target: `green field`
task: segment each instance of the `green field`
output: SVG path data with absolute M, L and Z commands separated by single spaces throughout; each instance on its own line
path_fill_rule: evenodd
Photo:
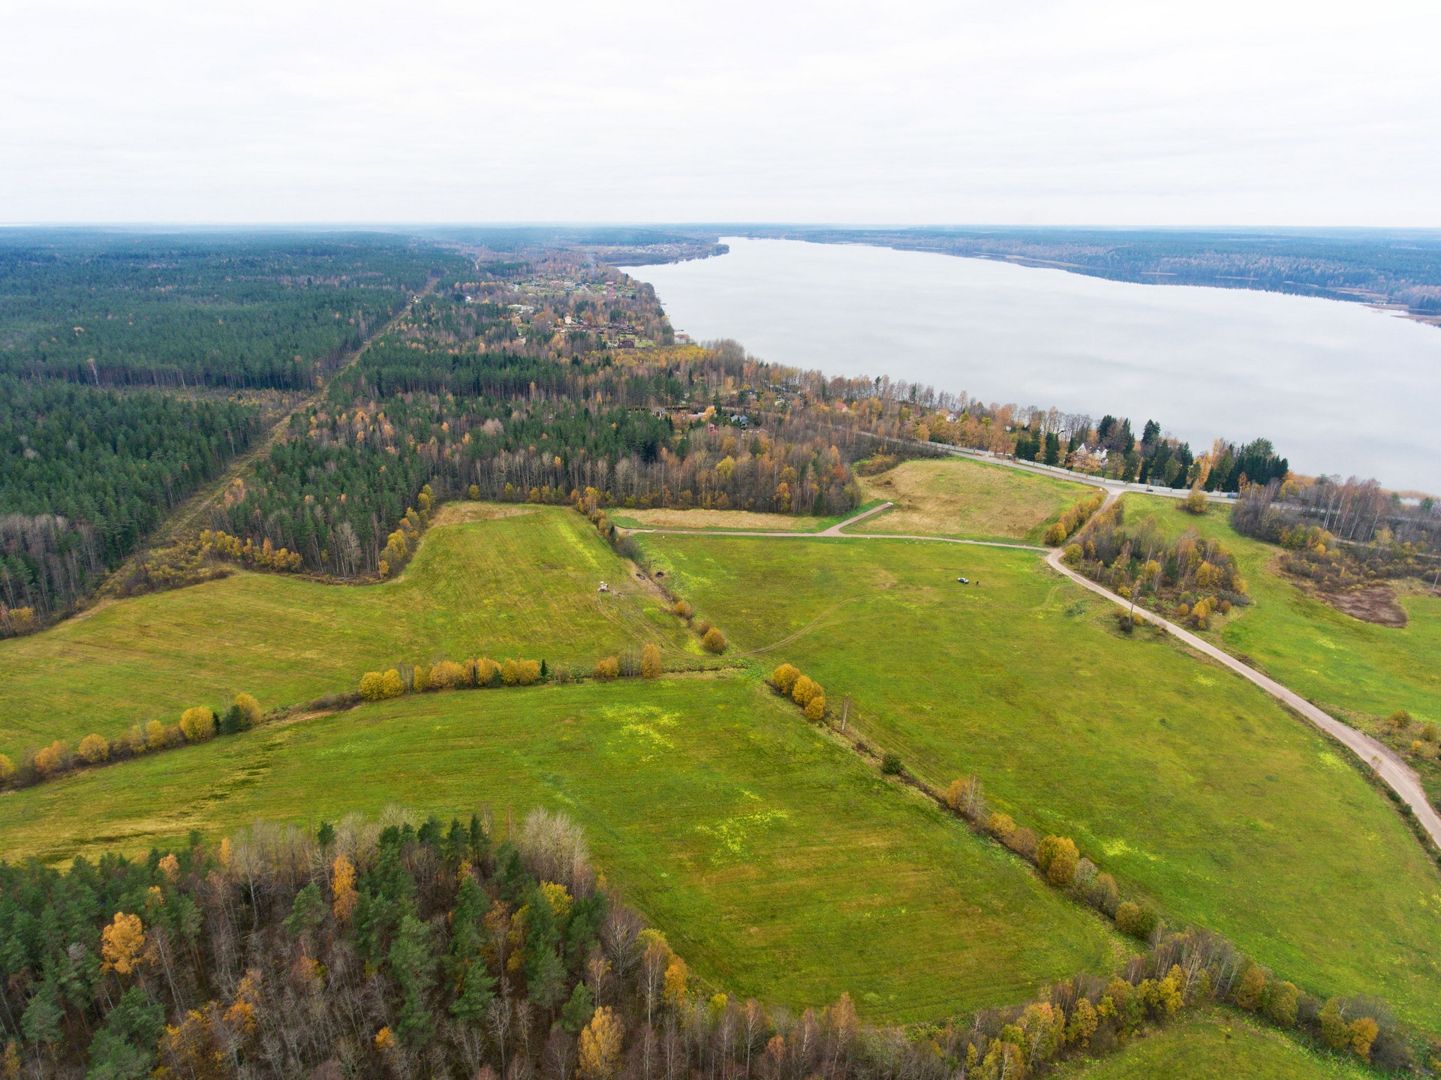
M 1028 998 L 1041 984 L 1081 969 L 1104 970 L 1117 960 L 1119 943 L 1101 920 L 1047 887 L 1018 860 L 878 774 L 804 722 L 795 710 L 745 676 L 699 676 L 659 680 L 423 695 L 247 733 L 0 795 L 0 846 L 12 860 L 34 854 L 51 861 L 113 848 L 137 852 L 196 828 L 212 836 L 263 818 L 311 823 L 397 804 L 448 815 L 490 807 L 499 823 L 539 805 L 565 810 L 584 826 L 600 867 L 706 978 L 735 993 L 795 1006 L 824 1004 L 848 990 L 869 1020 L 917 1020 Z
M 823 682 L 833 705 L 850 694 L 862 732 L 937 785 L 975 772 L 994 802 L 1039 830 L 1067 832 L 1103 866 L 1180 918 L 1219 930 L 1291 979 L 1320 992 L 1371 993 L 1388 998 L 1405 1017 L 1441 1029 L 1441 876 L 1393 808 L 1337 750 L 1246 682 L 1146 632 L 1127 639 L 1115 630 L 1111 606 L 1050 573 L 1033 553 L 912 541 L 655 536 L 638 538 L 677 591 L 727 631 L 737 655 L 751 655 L 762 669 L 787 660 Z M 958 574 L 981 584 L 959 585 Z
M 538 508 L 516 515 L 477 506 L 446 507 L 446 516 L 458 523 L 432 526 L 406 572 L 395 581 L 363 586 L 330 585 L 279 575 L 246 572 L 181 590 L 114 602 L 37 635 L 0 642 L 0 751 L 17 756 L 55 738 L 74 740 L 92 730 L 111 737 L 134 723 L 158 718 L 173 722 L 183 708 L 197 704 L 224 706 L 239 690 L 253 693 L 267 709 L 354 688 L 364 671 L 393 664 L 482 655 L 529 657 L 591 665 L 598 657 L 652 640 L 677 655 L 695 640 L 665 609 L 664 599 L 632 575 L 583 518 L 569 510 Z M 611 585 L 608 593 L 597 592 L 601 579 Z
M 1040 545 L 1047 527 L 1066 509 L 1097 490 L 1081 484 L 1003 466 L 954 457 L 940 459 L 911 460 L 881 474 L 860 480 L 866 500 L 892 500 L 896 507 L 855 527 L 855 532 L 934 535 L 1023 541 Z
M 1234 1013 L 1219 1010 L 1190 1015 L 1098 1061 L 1076 1063 L 1056 1071 L 1057 1080 L 1151 1080 L 1160 1076 L 1173 1080 L 1359 1080 L 1377 1075 L 1361 1065 L 1315 1051 L 1273 1029 L 1267 1028 Z
M 1206 635 L 1232 652 L 1251 660 L 1269 674 L 1322 707 L 1367 729 L 1399 708 L 1407 710 L 1419 720 L 1441 723 L 1441 596 L 1402 595 L 1399 600 L 1407 612 L 1408 625 L 1400 629 L 1359 620 L 1308 594 L 1283 576 L 1277 566 L 1280 548 L 1236 533 L 1229 524 L 1229 508 L 1214 507 L 1201 518 L 1184 513 L 1172 500 L 1130 494 L 1123 498 L 1127 523 L 1154 522 L 1165 535 L 1174 536 L 1190 528 L 1217 540 L 1235 555 L 1254 601 Z

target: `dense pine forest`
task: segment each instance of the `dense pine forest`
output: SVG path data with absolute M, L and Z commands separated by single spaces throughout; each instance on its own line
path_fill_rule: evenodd
M 24 632 L 72 609 L 190 493 L 244 451 L 261 430 L 264 405 L 284 406 L 278 393 L 311 390 L 440 270 L 466 263 L 431 245 L 382 236 L 133 235 L 22 229 L 0 240 L 0 634 Z

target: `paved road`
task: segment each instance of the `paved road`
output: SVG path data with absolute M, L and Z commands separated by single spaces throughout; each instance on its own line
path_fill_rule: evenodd
M 691 534 L 800 539 L 824 537 L 877 540 L 898 539 L 1016 549 L 1047 553 L 1046 564 L 1058 573 L 1086 589 L 1136 613 L 1146 621 L 1162 629 L 1198 653 L 1212 659 L 1247 680 L 1349 749 L 1407 804 L 1434 843 L 1441 848 L 1441 815 L 1430 805 L 1417 773 L 1387 746 L 1330 715 L 1290 689 L 1182 627 L 1127 600 L 1068 567 L 1062 560 L 1062 550 L 1012 543 L 917 535 L 847 533 L 842 530 L 890 509 L 893 503 L 887 502 L 818 532 L 749 530 L 727 532 L 665 528 L 638 528 L 625 531 L 641 533 Z M 1120 495 L 1138 487 L 1114 482 L 1106 483 L 1107 495 L 1104 506 L 1110 506 Z

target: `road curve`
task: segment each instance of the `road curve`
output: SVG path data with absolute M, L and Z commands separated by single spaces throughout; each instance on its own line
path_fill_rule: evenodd
M 1024 544 L 907 534 L 859 534 L 842 532 L 846 528 L 892 508 L 892 502 L 887 502 L 817 532 L 749 530 L 745 531 L 691 530 L 672 528 L 636 528 L 623 531 L 638 533 L 804 539 L 835 537 L 870 540 L 907 540 L 1014 549 L 1045 553 L 1047 565 L 1066 578 L 1159 627 L 1185 645 L 1239 675 L 1346 747 L 1402 799 L 1435 845 L 1441 849 L 1441 816 L 1429 802 L 1417 773 L 1389 747 L 1330 715 L 1287 687 L 1175 623 L 1125 599 L 1063 564 L 1061 548 L 1043 548 Z M 1108 486 L 1103 510 L 1129 489 L 1120 485 Z
M 1335 718 L 1285 686 L 1182 627 L 1125 599 L 1065 565 L 1061 549 L 1054 549 L 1045 560 L 1054 571 L 1123 608 L 1130 608 L 1142 619 L 1162 629 L 1192 649 L 1216 661 L 1255 685 L 1349 749 L 1403 800 L 1435 844 L 1441 848 L 1441 815 L 1430 805 L 1417 773 L 1389 747 Z

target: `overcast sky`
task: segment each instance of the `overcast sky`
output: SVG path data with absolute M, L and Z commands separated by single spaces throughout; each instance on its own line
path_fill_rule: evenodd
M 1441 1 L 1221 0 L 849 2 L 493 2 L 330 3 L 0 1 L 0 220 L 12 222 L 753 221 L 1441 226 Z

